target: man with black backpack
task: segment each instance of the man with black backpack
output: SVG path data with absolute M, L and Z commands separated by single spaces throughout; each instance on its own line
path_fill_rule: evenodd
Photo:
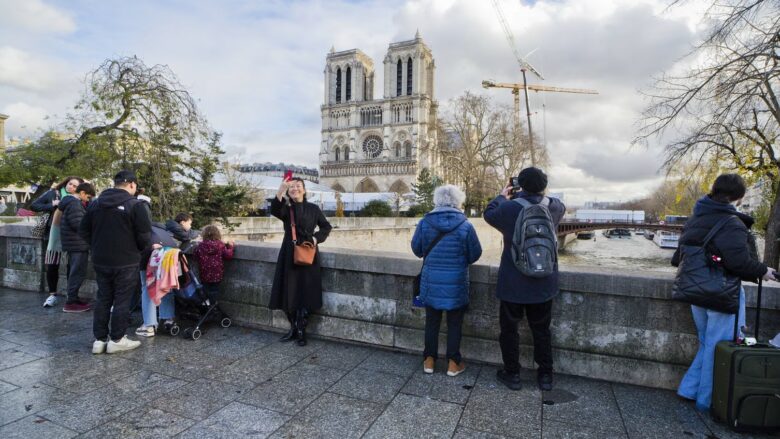
M 559 292 L 556 227 L 565 213 L 565 207 L 561 200 L 544 196 L 548 178 L 541 169 L 530 167 L 520 172 L 487 207 L 484 213 L 484 220 L 503 234 L 504 244 L 497 280 L 496 296 L 500 301 L 499 321 L 500 325 L 499 339 L 504 367 L 497 372 L 497 379 L 513 391 L 521 388 L 520 377 L 518 324 L 525 314 L 532 333 L 534 345 L 534 360 L 538 366 L 537 380 L 540 390 L 551 390 L 553 386 L 553 364 L 550 327 L 552 310 L 552 300 Z
M 130 303 L 134 292 L 139 286 L 138 269 L 142 251 L 151 244 L 151 221 L 147 207 L 134 196 L 137 189 L 137 178 L 132 171 L 122 170 L 114 176 L 114 187 L 103 191 L 97 199 L 89 206 L 80 226 L 79 232 L 85 240 L 90 243 L 98 288 L 97 299 L 94 309 L 93 331 L 95 338 L 92 350 L 93 354 L 120 352 L 137 348 L 141 342 L 128 339 L 125 334 L 129 321 Z

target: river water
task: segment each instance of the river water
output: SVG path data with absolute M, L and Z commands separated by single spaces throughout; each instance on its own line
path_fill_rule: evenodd
M 641 235 L 633 235 L 629 238 L 605 238 L 600 231 L 596 231 L 595 239 L 587 240 L 574 240 L 558 255 L 561 267 L 572 266 L 593 266 L 631 271 L 654 271 L 673 272 L 677 270 L 669 264 L 675 249 L 663 249 L 650 240 Z
M 663 249 L 659 247 L 652 241 L 645 238 L 641 235 L 633 235 L 629 238 L 605 238 L 600 231 L 596 231 L 595 239 L 585 240 L 574 240 L 559 253 L 559 263 L 562 268 L 569 266 L 593 266 L 616 270 L 637 271 L 651 271 L 674 272 L 675 268 L 670 265 L 674 249 Z M 485 263 L 497 264 L 500 259 L 500 250 L 484 252 L 480 262 Z

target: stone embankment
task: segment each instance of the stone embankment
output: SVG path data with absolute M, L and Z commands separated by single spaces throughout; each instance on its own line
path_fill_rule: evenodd
M 698 342 L 688 306 L 670 300 L 672 274 L 663 273 L 639 273 L 598 271 L 594 269 L 568 269 L 561 272 L 561 293 L 555 300 L 553 320 L 553 341 L 556 370 L 568 374 L 667 389 L 673 389 L 696 352 Z M 411 297 L 412 282 L 420 267 L 420 259 L 382 249 L 378 251 L 332 248 L 329 241 L 322 248 L 322 258 L 325 307 L 311 319 L 311 332 L 324 337 L 360 342 L 417 353 L 423 350 L 424 310 L 412 306 Z M 223 287 L 222 304 L 239 324 L 264 328 L 287 329 L 285 316 L 267 308 L 278 252 L 278 243 L 256 242 L 238 242 L 235 258 L 228 266 Z M 477 263 L 471 269 L 471 305 L 465 319 L 462 351 L 466 360 L 499 364 L 497 302 L 493 293 L 498 266 Z M 2 286 L 40 292 L 44 283 L 41 267 L 42 241 L 30 237 L 31 225 L 9 224 L 0 227 L 0 265 Z M 763 338 L 780 332 L 780 289 L 768 286 L 764 292 L 764 308 L 761 325 Z M 524 326 L 521 330 L 522 365 L 532 369 L 532 344 L 529 332 Z M 753 327 L 755 288 L 747 284 L 748 324 Z M 94 295 L 95 283 L 89 280 L 83 291 Z

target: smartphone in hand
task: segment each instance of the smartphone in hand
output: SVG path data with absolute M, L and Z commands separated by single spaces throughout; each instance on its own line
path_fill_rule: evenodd
M 287 170 L 284 175 L 283 181 L 289 181 L 293 176 L 292 170 Z

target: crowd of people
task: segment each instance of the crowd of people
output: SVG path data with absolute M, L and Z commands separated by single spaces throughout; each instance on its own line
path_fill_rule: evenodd
M 198 263 L 204 287 L 210 295 L 217 294 L 224 271 L 224 261 L 233 258 L 234 242 L 223 242 L 218 228 L 212 224 L 204 228 L 200 237 L 192 228 L 192 217 L 184 212 L 164 225 L 151 223 L 148 197 L 136 197 L 138 181 L 131 171 L 121 171 L 114 177 L 114 186 L 95 197 L 95 187 L 77 177 L 68 177 L 32 204 L 33 210 L 51 213 L 47 226 L 46 269 L 49 293 L 44 306 L 55 305 L 59 264 L 67 253 L 68 277 L 66 312 L 82 312 L 94 308 L 94 353 L 115 352 L 136 348 L 140 342 L 128 339 L 126 333 L 133 294 L 140 291 L 144 322 L 135 332 L 141 336 L 154 336 L 160 323 L 170 325 L 176 313 L 172 295 L 155 302 L 155 295 L 148 292 L 151 267 L 161 265 L 161 253 L 154 250 L 179 245 L 190 248 L 200 239 L 192 253 Z M 518 325 L 525 319 L 533 339 L 533 359 L 537 366 L 536 385 L 545 392 L 554 388 L 551 324 L 554 302 L 559 290 L 556 229 L 566 210 L 561 200 L 545 195 L 548 181 L 544 171 L 531 166 L 522 170 L 488 205 L 483 214 L 485 222 L 502 233 L 504 243 L 494 295 L 498 298 L 499 340 L 503 363 L 495 378 L 511 390 L 521 389 Z M 410 246 L 415 255 L 424 259 L 413 301 L 425 309 L 423 373 L 434 373 L 439 347 L 438 337 L 444 315 L 447 323 L 446 359 L 448 376 L 457 376 L 467 368 L 460 351 L 463 322 L 469 308 L 469 266 L 480 258 L 482 250 L 476 231 L 462 211 L 466 195 L 454 185 L 436 187 L 433 198 L 435 207 L 418 222 Z M 285 178 L 271 202 L 271 214 L 283 222 L 284 236 L 278 256 L 268 308 L 285 312 L 290 327 L 280 340 L 306 346 L 308 317 L 323 306 L 321 259 L 316 247 L 325 242 L 332 228 L 319 206 L 307 201 L 305 180 L 299 178 Z M 708 253 L 728 273 L 744 281 L 775 280 L 776 271 L 759 260 L 749 232 L 754 220 L 736 209 L 746 190 L 744 181 L 736 174 L 723 174 L 716 179 L 709 194 L 699 200 L 681 235 L 680 245 L 706 245 Z M 745 292 L 739 284 L 739 295 L 734 297 L 736 315 L 693 304 L 691 310 L 699 337 L 700 347 L 677 392 L 681 397 L 695 401 L 700 410 L 710 409 L 715 344 L 731 338 L 731 326 L 744 327 Z M 98 283 L 97 301 L 92 305 L 78 297 L 90 252 Z M 677 251 L 671 263 L 678 266 L 685 256 Z M 166 241 L 165 230 L 179 242 Z
M 150 205 L 151 199 L 139 190 L 137 177 L 132 171 L 124 170 L 114 175 L 114 187 L 103 190 L 97 197 L 94 185 L 76 176 L 67 177 L 33 202 L 30 209 L 47 214 L 43 236 L 46 243 L 46 276 L 49 293 L 43 307 L 56 306 L 60 263 L 67 260 L 67 297 L 62 311 L 70 313 L 93 311 L 93 353 L 114 353 L 138 348 L 140 342 L 127 337 L 131 308 L 140 304 L 144 323 L 134 331 L 138 336 L 153 337 L 160 323 L 170 325 L 175 317 L 174 285 L 187 266 L 179 263 L 179 251 L 190 253 L 199 263 L 199 271 L 206 295 L 217 296 L 224 270 L 223 260 L 232 258 L 235 245 L 232 241 L 224 242 L 216 225 L 204 226 L 202 237 L 192 227 L 193 217 L 187 213 L 180 213 L 164 225 L 152 222 Z M 91 303 L 79 297 L 79 291 L 85 279 L 90 254 L 95 273 L 98 290 L 95 302 Z M 162 264 L 154 264 L 155 256 L 175 248 L 166 273 L 161 270 Z M 170 272 L 168 288 L 155 288 L 156 296 L 152 297 L 148 290 Z

